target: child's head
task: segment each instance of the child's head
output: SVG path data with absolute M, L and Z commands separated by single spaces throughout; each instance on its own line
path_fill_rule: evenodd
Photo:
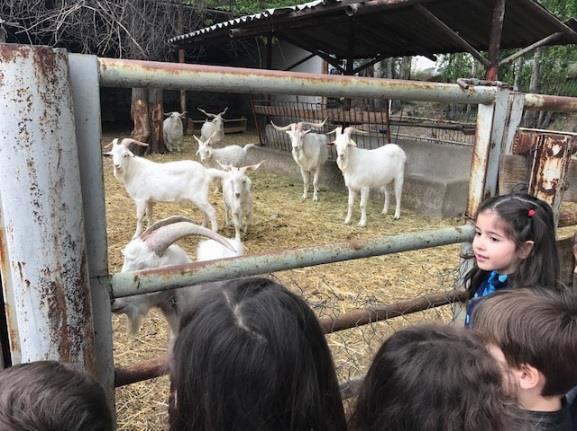
M 0 371 L 0 429 L 14 431 L 112 431 L 113 427 L 112 417 L 102 387 L 91 377 L 78 369 L 74 365 L 52 361 L 40 361 L 14 366 Z
M 303 300 L 272 280 L 264 278 L 248 278 L 230 281 L 221 288 L 206 289 L 183 316 L 171 363 L 171 380 L 173 392 L 169 410 L 171 431 L 192 430 L 230 431 L 235 430 L 345 430 L 346 424 L 338 384 L 331 355 L 316 316 Z
M 474 332 L 450 326 L 427 325 L 410 327 L 397 332 L 384 342 L 375 357 L 360 391 L 356 409 L 351 418 L 351 429 L 357 431 L 376 431 L 380 430 L 401 431 L 462 431 L 509 430 L 512 415 L 510 403 L 502 390 L 502 378 L 498 367 Z
M 554 287 L 559 277 L 559 262 L 555 238 L 555 226 L 552 208 L 545 202 L 528 194 L 516 193 L 487 199 L 480 205 L 476 219 L 476 233 L 473 243 L 476 265 L 473 271 L 477 273 L 482 272 L 495 271 L 501 274 L 510 274 L 516 287 L 523 287 L 537 284 L 550 287 Z
M 519 398 L 525 392 L 532 391 L 543 397 L 562 396 L 577 384 L 577 300 L 577 296 L 570 290 L 560 292 L 534 288 L 511 289 L 498 292 L 480 301 L 473 314 L 473 327 L 489 347 L 504 369 L 509 389 Z

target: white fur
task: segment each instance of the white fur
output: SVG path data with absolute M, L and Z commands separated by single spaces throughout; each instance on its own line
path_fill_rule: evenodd
M 222 177 L 223 172 L 213 169 L 207 169 L 198 162 L 189 160 L 164 163 L 157 163 L 134 155 L 123 142 L 119 143 L 117 138 L 112 141 L 112 150 L 107 154 L 113 157 L 113 172 L 118 181 L 123 184 L 127 192 L 136 204 L 137 227 L 133 238 L 138 237 L 143 230 L 144 217 L 147 216 L 149 226 L 152 222 L 152 206 L 154 202 L 172 202 L 189 201 L 203 211 L 205 227 L 210 220 L 211 230 L 217 231 L 216 211 L 208 200 L 208 189 L 211 179 L 217 177 Z
M 175 112 L 171 112 L 167 114 L 168 118 L 165 119 L 163 123 L 163 136 L 165 145 L 168 150 L 172 152 L 177 151 L 183 151 L 183 136 L 184 138 L 182 119 L 185 116 L 186 112 L 181 113 Z
M 384 191 L 385 201 L 382 213 L 386 215 L 389 205 L 389 195 L 388 184 L 394 181 L 394 187 L 396 202 L 395 219 L 400 218 L 402 189 L 403 185 L 406 156 L 405 152 L 397 144 L 387 144 L 376 149 L 369 150 L 357 148 L 356 144 L 351 138 L 351 134 L 355 129 L 349 126 L 341 133 L 341 128 L 336 128 L 336 138 L 335 142 L 337 154 L 337 163 L 343 175 L 349 193 L 348 198 L 348 208 L 345 223 L 350 224 L 356 192 L 361 191 L 361 200 L 360 204 L 361 214 L 359 226 L 366 226 L 366 206 L 370 188 L 376 188 Z

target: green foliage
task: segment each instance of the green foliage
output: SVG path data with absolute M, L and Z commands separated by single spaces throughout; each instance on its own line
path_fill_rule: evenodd
M 574 73 L 568 74 L 571 65 L 577 64 L 577 48 L 574 44 L 565 46 L 554 46 L 542 48 L 539 64 L 540 70 L 540 75 L 538 91 L 541 93 L 571 96 L 577 96 L 577 78 Z M 441 71 L 441 77 L 446 82 L 455 82 L 456 78 L 467 77 L 484 78 L 485 67 L 478 63 L 473 74 L 472 63 L 476 62 L 470 54 L 464 53 L 443 55 L 437 62 L 437 66 Z M 577 0 L 543 0 L 539 2 L 552 13 L 562 20 L 577 16 Z M 534 52 L 524 56 L 517 81 L 521 91 L 528 91 L 533 63 Z M 511 83 L 515 82 L 515 72 L 514 65 L 510 64 L 499 67 L 499 81 Z M 501 50 L 500 59 L 507 57 L 517 50 Z
M 222 9 L 229 11 L 236 15 L 244 15 L 257 13 L 270 8 L 276 8 L 284 6 L 292 6 L 299 3 L 298 0 L 204 0 L 206 7 Z

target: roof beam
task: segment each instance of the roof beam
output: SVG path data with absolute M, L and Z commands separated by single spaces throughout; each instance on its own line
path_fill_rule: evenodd
M 550 13 L 539 4 L 531 0 L 520 0 L 530 9 L 541 16 L 542 18 L 558 28 L 562 32 L 570 39 L 575 43 L 577 43 L 577 33 L 573 29 Z
M 520 50 L 505 58 L 499 62 L 499 66 L 512 62 L 518 58 L 522 56 L 531 52 L 540 47 L 556 40 L 565 34 L 562 32 L 557 32 L 546 37 L 538 41 L 527 47 Z
M 317 55 L 315 53 L 311 53 L 311 54 L 305 57 L 288 67 L 283 70 L 285 71 L 289 71 L 312 58 Z
M 419 4 L 417 4 L 413 7 L 426 18 L 442 32 L 454 42 L 458 44 L 486 67 L 490 67 L 490 62 L 478 51 L 464 39 L 426 8 Z
M 385 55 L 380 54 L 371 60 L 356 68 L 351 72 L 354 74 L 358 73 L 362 70 L 388 57 Z
M 308 47 L 303 46 L 301 43 L 289 37 L 282 35 L 284 36 L 276 36 L 300 48 L 310 52 L 320 57 L 328 63 L 344 74 L 346 70 L 339 64 L 339 60 L 321 51 L 313 50 Z

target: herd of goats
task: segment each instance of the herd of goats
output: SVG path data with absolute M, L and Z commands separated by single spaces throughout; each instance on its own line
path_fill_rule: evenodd
M 123 250 L 124 261 L 121 272 L 133 271 L 191 263 L 190 257 L 175 241 L 187 236 L 199 235 L 209 239 L 200 242 L 197 251 L 197 261 L 211 260 L 244 255 L 245 250 L 241 238 L 241 230 L 245 235 L 252 220 L 252 198 L 251 181 L 246 174 L 258 169 L 264 161 L 251 165 L 244 165 L 248 150 L 256 145 L 229 145 L 215 149 L 224 139 L 224 112 L 212 114 L 200 109 L 207 117 L 201 129 L 201 138 L 196 137 L 200 162 L 189 160 L 159 163 L 137 156 L 130 151 L 130 145 L 148 146 L 147 144 L 128 138 L 112 140 L 110 151 L 103 154 L 112 158 L 114 176 L 124 187 L 136 206 L 137 226 L 133 237 Z M 321 168 L 328 158 L 328 146 L 335 144 L 338 164 L 348 190 L 348 208 L 345 223 L 350 224 L 356 192 L 361 191 L 361 215 L 359 226 L 366 226 L 366 206 L 370 188 L 382 190 L 386 196 L 382 214 L 387 214 L 389 203 L 389 184 L 393 182 L 396 201 L 395 219 L 399 218 L 406 154 L 397 144 L 388 144 L 375 149 L 359 149 L 350 135 L 368 133 L 353 127 L 338 127 L 326 134 L 310 132 L 324 126 L 326 120 L 319 123 L 299 122 L 280 127 L 271 122 L 275 129 L 286 132 L 290 138 L 293 158 L 300 168 L 304 184 L 303 200 L 307 198 L 310 178 L 313 177 L 313 200 L 318 200 L 318 181 Z M 130 333 L 137 333 L 143 319 L 152 307 L 159 308 L 169 324 L 171 345 L 178 330 L 179 311 L 192 301 L 204 285 L 117 299 L 112 302 L 113 313 L 128 315 Z M 154 202 L 176 202 L 189 201 L 203 211 L 203 227 L 184 217 L 174 216 L 152 224 L 152 210 Z M 182 119 L 186 113 L 170 112 L 163 124 L 163 136 L 167 149 L 172 152 L 183 150 L 183 132 Z M 215 210 L 208 198 L 211 183 L 217 183 L 222 192 L 225 209 L 225 223 L 234 225 L 235 238 L 227 238 L 217 234 L 218 226 Z M 143 224 L 146 215 L 148 228 L 144 231 Z M 329 134 L 335 134 L 336 138 L 331 143 Z

